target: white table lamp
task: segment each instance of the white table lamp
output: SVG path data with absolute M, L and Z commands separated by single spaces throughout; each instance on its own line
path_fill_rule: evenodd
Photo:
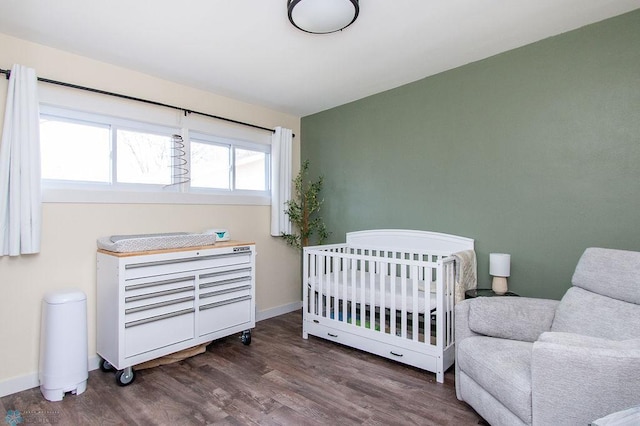
M 502 253 L 490 253 L 490 275 L 493 276 L 492 289 L 496 294 L 504 294 L 508 291 L 507 284 L 507 279 L 510 275 L 510 255 Z

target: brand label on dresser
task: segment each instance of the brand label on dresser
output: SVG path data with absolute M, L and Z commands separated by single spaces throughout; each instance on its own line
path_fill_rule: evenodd
M 235 247 L 233 248 L 233 252 L 241 252 L 250 251 L 250 247 L 246 246 L 242 247 Z

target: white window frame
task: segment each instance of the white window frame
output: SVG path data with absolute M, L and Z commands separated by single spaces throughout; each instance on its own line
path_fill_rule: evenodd
M 78 182 L 74 181 L 42 180 L 43 203 L 145 203 L 196 204 L 225 204 L 270 205 L 270 144 L 264 142 L 271 140 L 263 135 L 254 137 L 261 142 L 250 141 L 251 132 L 245 132 L 249 138 L 235 138 L 237 134 L 244 135 L 235 129 L 224 128 L 230 126 L 200 120 L 192 120 L 174 119 L 175 125 L 158 124 L 150 121 L 133 120 L 97 112 L 83 111 L 64 106 L 41 103 L 40 114 L 66 120 L 101 125 L 107 124 L 112 126 L 111 143 L 112 150 L 116 149 L 116 129 L 139 131 L 157 134 L 181 134 L 185 145 L 186 168 L 190 167 L 190 133 L 202 141 L 222 141 L 226 145 L 232 145 L 232 156 L 231 163 L 233 168 L 233 146 L 267 153 L 267 158 L 265 182 L 267 187 L 265 191 L 237 190 L 219 190 L 203 188 L 192 188 L 188 182 L 169 186 L 150 184 Z M 111 161 L 111 168 L 112 177 L 116 176 L 116 161 Z M 166 121 L 166 111 L 162 121 Z M 214 133 L 219 133 L 224 136 L 218 136 Z

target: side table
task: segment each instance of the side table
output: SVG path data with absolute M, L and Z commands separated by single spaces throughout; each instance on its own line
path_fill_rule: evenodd
M 507 296 L 520 296 L 513 292 L 508 291 L 503 294 L 499 294 L 495 293 L 492 289 L 473 289 L 465 291 L 465 299 L 470 299 L 478 297 L 491 297 L 498 296 L 496 297 Z

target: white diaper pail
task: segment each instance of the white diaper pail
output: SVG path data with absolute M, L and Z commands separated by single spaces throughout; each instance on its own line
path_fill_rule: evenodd
M 63 290 L 45 294 L 42 305 L 41 334 L 39 368 L 39 379 L 41 392 L 48 401 L 61 401 L 66 393 L 80 394 L 85 391 L 88 377 L 87 315 L 86 295 L 81 290 Z

